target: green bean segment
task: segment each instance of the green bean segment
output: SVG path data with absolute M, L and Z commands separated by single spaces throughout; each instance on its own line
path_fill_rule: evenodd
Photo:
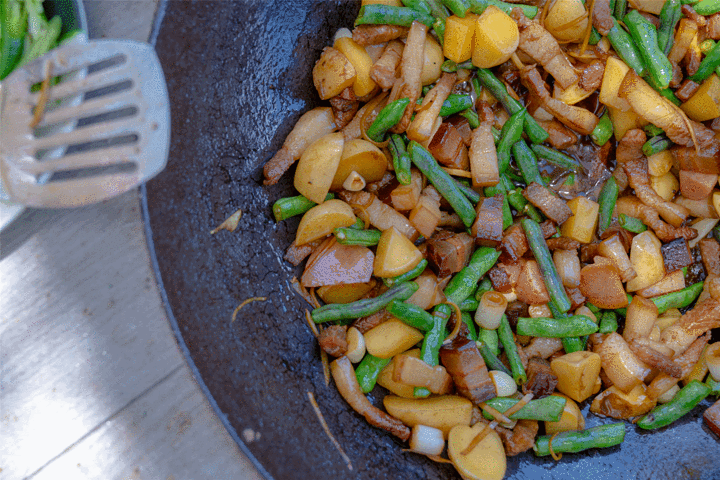
M 660 428 L 669 425 L 688 413 L 699 403 L 710 394 L 711 389 L 708 385 L 697 380 L 693 380 L 680 390 L 670 402 L 656 407 L 649 413 L 637 422 L 637 426 L 643 429 L 650 430 Z
M 382 109 L 375 119 L 371 126 L 367 129 L 366 133 L 369 138 L 377 142 L 383 141 L 384 136 L 387 131 L 398 123 L 402 117 L 406 109 L 410 102 L 409 98 L 402 98 L 388 104 Z
M 311 317 L 315 323 L 322 323 L 330 321 L 352 320 L 361 317 L 370 315 L 380 310 L 393 300 L 407 300 L 419 287 L 417 283 L 413 282 L 404 282 L 393 287 L 379 296 L 374 298 L 360 300 L 346 304 L 330 304 L 314 309 L 311 313 Z
M 551 337 L 555 338 L 574 337 L 588 335 L 598 331 L 598 325 L 589 317 L 582 315 L 573 315 L 563 319 L 558 319 L 546 317 L 536 317 L 532 318 L 522 317 L 518 318 L 516 330 L 518 335 L 524 335 L 540 337 Z
M 425 332 L 429 331 L 433 328 L 434 322 L 433 316 L 429 313 L 417 306 L 403 301 L 394 300 L 385 307 L 386 311 L 410 326 Z
M 560 420 L 567 401 L 564 397 L 551 395 L 544 398 L 532 400 L 519 410 L 508 417 L 512 420 L 525 420 L 548 421 L 555 422 Z M 502 397 L 496 397 L 485 402 L 488 405 L 503 413 L 518 403 L 518 399 Z M 495 419 L 488 413 L 483 410 L 483 416 L 490 420 Z
M 647 230 L 647 228 L 641 220 L 634 217 L 631 217 L 624 214 L 620 214 L 618 218 L 619 225 L 625 229 L 631 232 L 636 233 L 641 233 Z
M 537 456 L 543 456 L 550 455 L 550 442 L 552 438 L 552 450 L 556 453 L 577 453 L 592 448 L 603 448 L 615 446 L 623 442 L 625 435 L 625 424 L 621 422 L 603 425 L 580 431 L 569 431 L 560 433 L 552 437 L 547 435 L 539 437 L 535 443 L 534 450 Z
M 506 355 L 511 368 L 513 378 L 518 385 L 521 385 L 527 383 L 527 376 L 518 352 L 517 346 L 514 340 L 513 334 L 506 315 L 503 313 L 498 330 L 498 336 Z
M 612 215 L 618 198 L 619 190 L 615 178 L 611 176 L 604 184 L 599 195 L 598 204 L 599 202 L 598 231 L 598 235 L 600 235 L 609 228 L 612 219 Z
M 453 303 L 458 304 L 470 296 L 477 286 L 478 282 L 482 276 L 490 270 L 500 256 L 500 252 L 490 247 L 480 247 L 472 254 L 469 264 L 465 267 L 452 278 L 444 290 L 447 300 Z
M 398 7 L 376 4 L 361 6 L 359 14 L 354 25 L 373 24 L 388 24 L 409 27 L 413 21 L 418 21 L 431 28 L 435 20 L 433 16 L 405 7 Z
M 531 148 L 534 153 L 539 157 L 554 165 L 573 172 L 580 172 L 581 167 L 578 161 L 571 157 L 550 147 L 543 145 L 532 145 Z
M 390 363 L 391 359 L 382 359 L 374 356 L 367 352 L 355 370 L 356 377 L 363 393 L 368 393 L 372 391 L 376 384 L 376 382 L 380 372 Z
M 338 243 L 345 245 L 373 246 L 378 244 L 382 233 L 378 230 L 373 229 L 365 230 L 360 230 L 348 227 L 334 228 L 333 233 Z
M 383 279 L 384 284 L 389 287 L 391 287 L 400 283 L 412 280 L 420 275 L 424 271 L 428 264 L 427 260 L 423 258 L 414 268 L 407 272 L 396 277 L 391 278 Z

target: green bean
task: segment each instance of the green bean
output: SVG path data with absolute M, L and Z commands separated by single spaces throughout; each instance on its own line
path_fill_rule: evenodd
M 612 176 L 605 182 L 599 196 L 598 201 L 599 205 L 598 228 L 598 236 L 600 236 L 610 225 L 614 209 L 617 201 L 619 189 L 615 180 Z
M 581 168 L 580 164 L 573 158 L 552 148 L 542 145 L 532 145 L 531 148 L 537 156 L 558 167 L 575 172 L 579 172 Z
M 539 171 L 537 157 L 524 140 L 520 140 L 513 145 L 512 149 L 513 155 L 521 173 L 527 185 L 533 182 L 537 182 L 541 185 L 546 185 Z
M 356 377 L 363 393 L 368 393 L 372 391 L 375 386 L 378 377 L 380 373 L 390 362 L 391 358 L 384 359 L 376 357 L 367 352 L 355 370 Z
M 596 306 L 589 302 L 585 302 L 585 306 L 592 312 L 596 314 L 601 310 L 600 308 Z
M 457 305 L 470 296 L 477 286 L 478 282 L 482 276 L 490 270 L 500 256 L 501 253 L 490 247 L 480 247 L 473 253 L 467 266 L 466 266 L 452 278 L 444 290 L 447 300 Z
M 420 275 L 424 271 L 428 264 L 427 260 L 423 258 L 414 268 L 407 272 L 398 276 L 391 278 L 383 278 L 383 283 L 388 287 L 392 287 L 403 282 L 409 281 L 414 279 Z
M 640 55 L 633 42 L 632 38 L 626 31 L 621 28 L 615 19 L 613 19 L 614 24 L 613 28 L 609 31 L 607 36 L 614 49 L 626 64 L 634 70 L 640 76 L 645 75 L 645 68 Z
M 413 282 L 403 282 L 391 288 L 379 296 L 374 298 L 358 300 L 347 304 L 328 304 L 313 310 L 311 314 L 314 323 L 322 323 L 330 321 L 343 320 L 350 320 L 373 314 L 380 310 L 393 300 L 407 300 L 419 287 L 417 283 Z
M 485 187 L 484 190 L 485 197 L 492 197 L 497 195 L 501 195 L 503 200 L 502 203 L 503 231 L 513 224 L 513 220 L 512 213 L 510 207 L 506 191 L 502 182 L 499 182 L 497 185 L 489 187 Z
M 497 330 L 499 340 L 502 345 L 511 368 L 513 378 L 518 385 L 526 384 L 527 380 L 527 376 L 518 352 L 514 339 L 513 333 L 506 315 L 503 314 Z
M 363 220 L 360 218 L 356 218 L 356 220 L 354 224 L 347 228 L 350 228 L 358 230 L 363 230 L 365 225 Z
M 618 222 L 620 226 L 629 231 L 635 233 L 641 233 L 647 230 L 647 227 L 643 224 L 641 220 L 634 217 L 629 216 L 625 214 L 620 214 L 618 218 Z
M 598 332 L 604 334 L 609 333 L 616 332 L 618 328 L 617 318 L 615 312 L 605 312 L 602 316 L 600 321 L 599 326 Z
M 477 80 L 484 87 L 488 89 L 491 93 L 505 108 L 511 116 L 524 108 L 519 101 L 510 96 L 504 83 L 497 79 L 490 69 L 477 68 Z M 530 115 L 525 115 L 524 126 L 525 132 L 532 143 L 539 144 L 545 142 L 549 136 L 548 132 Z
M 590 36 L 588 42 L 589 45 L 597 45 L 602 39 L 603 38 L 601 34 L 597 31 L 597 29 L 593 26 L 591 30 Z
M 435 18 L 432 27 L 436 34 L 441 47 L 444 47 L 444 40 L 446 25 L 445 19 L 441 18 Z M 428 389 L 423 389 L 426 390 Z
M 711 75 L 720 64 L 720 43 L 717 43 L 705 56 L 701 62 L 697 72 L 688 78 L 696 83 L 700 83 Z
M 431 15 L 431 11 L 428 3 L 424 0 L 401 0 L 404 6 L 412 9 L 427 15 Z
M 670 52 L 673 44 L 675 27 L 682 16 L 681 7 L 683 6 L 679 0 L 666 0 L 660 13 L 660 26 L 658 30 L 658 46 L 662 52 L 666 55 Z
M 471 129 L 475 129 L 480 125 L 479 118 L 476 112 L 470 108 L 470 109 L 465 110 L 458 113 L 461 116 L 467 119 Z
M 427 0 L 428 5 L 430 9 L 430 13 L 433 17 L 438 18 L 443 20 L 447 18 L 449 14 L 447 10 L 440 0 Z
M 436 306 L 432 314 L 433 320 L 433 326 L 430 330 L 426 332 L 421 348 L 420 359 L 430 366 L 437 366 L 439 363 L 439 351 L 446 336 L 446 326 L 454 308 L 447 304 L 441 304 Z M 425 397 L 430 395 L 429 389 L 422 387 L 416 387 L 414 390 L 414 397 Z
M 720 223 L 719 223 L 712 229 L 712 233 L 716 240 L 720 242 Z
M 470 314 L 466 312 L 462 312 L 462 320 L 468 330 L 468 338 L 474 342 L 477 341 L 477 328 Z
M 511 373 L 499 359 L 496 354 L 483 340 L 478 340 L 476 343 L 480 353 L 483 358 L 486 365 L 489 370 L 493 370 L 500 371 L 509 375 L 511 375 Z
M 596 145 L 601 146 L 605 144 L 611 137 L 613 133 L 613 125 L 608 112 L 606 111 L 603 115 L 591 134 L 591 138 Z
M 710 389 L 709 395 L 718 396 L 720 396 L 720 381 L 715 380 L 712 376 L 713 375 L 708 374 L 708 376 L 706 380 L 706 384 Z
M 558 311 L 565 313 L 570 309 L 571 305 L 557 271 L 548 247 L 538 223 L 530 219 L 523 219 L 521 223 L 525 232 L 528 242 L 543 275 L 548 292 L 550 297 L 550 301 L 556 306 Z
M 408 148 L 412 161 L 436 189 L 441 196 L 445 198 L 460 218 L 464 225 L 469 229 L 472 225 L 476 216 L 475 210 L 470 202 L 458 187 L 454 179 L 440 167 L 429 151 L 415 141 L 411 141 Z
M 522 138 L 526 109 L 522 108 L 513 114 L 504 124 L 501 131 L 501 139 L 496 148 L 497 154 L 498 168 L 500 173 L 504 173 L 508 169 L 510 164 L 511 150 L 512 146 Z
M 434 320 L 432 315 L 416 305 L 397 300 L 394 300 L 385 307 L 386 311 L 408 325 L 425 332 L 429 331 L 433 328 Z
M 443 5 L 454 15 L 458 17 L 464 18 L 469 7 L 463 0 L 440 0 Z
M 343 245 L 348 245 L 373 246 L 378 244 L 382 233 L 381 231 L 374 229 L 362 230 L 346 227 L 339 227 L 332 230 L 337 242 Z
M 664 131 L 660 128 L 652 124 L 647 124 L 643 129 L 647 135 L 648 137 L 652 137 L 664 134 Z
M 273 213 L 276 220 L 278 222 L 294 216 L 303 214 L 318 204 L 301 195 L 292 197 L 286 197 L 278 199 L 273 205 Z M 328 193 L 325 199 L 326 201 L 334 198 L 334 194 Z
M 708 385 L 697 380 L 692 380 L 676 394 L 670 402 L 656 407 L 649 413 L 637 422 L 637 426 L 644 429 L 649 430 L 660 428 L 668 425 L 672 423 L 688 413 L 698 404 L 709 395 L 711 389 Z
M 471 294 L 471 296 L 462 301 L 458 306 L 462 312 L 473 312 L 477 309 L 479 305 L 479 301 L 477 300 Z
M 702 42 L 698 46 L 700 50 L 703 54 L 705 54 L 711 50 L 713 49 L 716 44 L 717 43 L 713 40 L 711 39 L 707 39 Z
M 440 111 L 439 116 L 445 117 L 471 108 L 473 104 L 471 95 L 466 95 L 450 94 L 443 104 Z
M 616 0 L 609 0 L 609 6 L 610 14 L 613 15 L 614 15 L 615 8 L 616 4 Z M 623 16 L 619 17 L 622 18 L 622 17 Z M 623 14 L 624 16 L 624 11 Z
M 481 300 L 482 296 L 485 292 L 491 291 L 493 288 L 492 283 L 488 277 L 482 279 L 475 293 L 475 299 L 479 301 Z
M 456 183 L 458 187 L 463 194 L 471 203 L 475 205 L 481 201 L 481 195 L 469 186 L 454 179 L 453 179 Z
M 628 29 L 646 68 L 648 78 L 652 80 L 652 84 L 658 89 L 663 89 L 667 88 L 672 78 L 673 73 L 673 69 L 672 65 L 666 56 L 659 48 L 656 28 L 636 10 L 631 10 L 624 18 L 624 22 Z
M 424 24 L 429 27 L 432 27 L 435 20 L 433 16 L 405 7 L 397 7 L 379 4 L 369 4 L 361 7 L 357 18 L 355 21 L 355 26 L 366 24 L 389 24 L 410 27 L 413 21 L 417 21 Z
M 573 315 L 563 319 L 558 319 L 546 317 L 537 317 L 533 318 L 519 317 L 516 329 L 518 335 L 557 338 L 574 337 L 592 334 L 598 331 L 598 325 L 589 317 L 582 315 Z
M 623 18 L 625 15 L 626 10 L 627 6 L 627 0 L 616 0 L 614 10 L 613 9 L 614 15 L 612 15 L 616 18 Z
M 691 285 L 681 290 L 652 298 L 650 299 L 658 308 L 659 315 L 670 309 L 675 308 L 681 309 L 690 305 L 700 294 L 703 288 L 703 281 Z
M 483 342 L 486 347 L 496 356 L 500 354 L 499 341 L 498 337 L 497 330 L 493 330 L 487 329 L 480 327 L 478 330 L 478 341 Z
M 492 5 L 498 8 L 510 16 L 512 9 L 516 7 L 521 9 L 527 18 L 534 19 L 538 12 L 538 7 L 528 5 L 512 3 L 508 3 L 498 0 L 469 0 L 471 5 L 470 11 L 477 14 L 482 14 L 488 6 Z
M 598 426 L 581 431 L 570 431 L 562 432 L 554 436 L 545 435 L 538 438 L 535 443 L 534 450 L 537 456 L 543 456 L 550 455 L 550 444 L 552 441 L 552 451 L 556 453 L 574 453 L 586 450 L 592 448 L 602 448 L 615 446 L 623 442 L 625 435 L 625 426 L 624 422 L 618 422 Z
M 473 104 L 471 95 L 450 94 L 443 104 L 440 111 L 439 115 L 443 117 L 449 116 L 471 108 Z M 422 105 L 422 99 L 418 99 L 416 103 L 418 105 Z M 453 61 L 448 60 L 445 63 Z
M 529 402 L 519 410 L 507 417 L 512 420 L 525 420 L 548 421 L 556 422 L 560 420 L 567 401 L 565 398 L 553 395 L 538 399 L 534 399 Z M 488 405 L 503 413 L 518 403 L 519 399 L 500 397 L 496 397 L 484 402 Z M 483 416 L 491 421 L 495 418 L 488 413 L 483 410 Z
M 388 145 L 392 158 L 394 171 L 398 182 L 403 185 L 410 185 L 411 181 L 411 162 L 410 155 L 407 153 L 405 145 L 401 135 L 396 134 L 392 134 Z
M 408 98 L 401 98 L 388 104 L 382 109 L 366 132 L 367 136 L 371 139 L 377 142 L 383 141 L 385 133 L 399 122 L 403 115 L 410 101 Z
M 706 16 L 714 14 L 720 12 L 720 0 L 703 0 L 698 3 L 694 5 L 693 9 L 700 15 Z
M 665 135 L 660 135 L 651 138 L 643 144 L 642 151 L 646 156 L 650 156 L 656 153 L 666 150 L 672 146 L 673 142 L 668 139 Z

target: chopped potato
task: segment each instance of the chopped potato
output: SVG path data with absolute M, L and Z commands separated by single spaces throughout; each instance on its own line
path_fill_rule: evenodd
M 630 252 L 630 259 L 637 274 L 635 278 L 629 281 L 626 286 L 627 292 L 633 292 L 649 286 L 661 280 L 665 275 L 665 271 L 663 259 L 661 251 L 661 242 L 650 229 L 635 236 L 632 241 Z
M 456 468 L 464 479 L 473 480 L 502 480 L 506 470 L 506 456 L 502 441 L 497 433 L 492 430 L 468 453 L 463 455 L 464 450 L 468 447 L 474 438 L 484 429 L 489 427 L 482 423 L 478 423 L 473 426 L 456 426 L 451 430 L 448 440 L 448 455 Z
M 437 428 L 447 437 L 453 427 L 458 425 L 469 426 L 472 418 L 473 405 L 471 401 L 463 397 L 452 395 L 431 397 L 426 399 L 412 398 L 403 398 L 391 395 L 386 395 L 383 400 L 384 407 L 389 414 L 399 419 L 408 426 L 412 427 L 419 424 Z
M 294 183 L 295 189 L 307 198 L 318 204 L 323 203 L 329 191 L 342 156 L 344 145 L 344 138 L 341 132 L 326 134 L 314 142 L 305 150 L 300 158 L 295 172 Z
M 585 197 L 579 196 L 567 202 L 573 214 L 561 227 L 561 231 L 562 235 L 573 239 L 581 243 L 589 243 L 592 241 L 597 225 L 599 209 L 599 204 Z
M 695 121 L 700 122 L 711 120 L 720 116 L 720 78 L 715 74 L 713 74 L 702 83 L 700 87 L 681 107 L 688 117 Z
M 446 20 L 444 43 L 443 49 L 445 57 L 457 63 L 463 62 L 471 58 L 472 54 L 476 21 L 479 15 L 471 14 L 467 14 L 463 19 L 454 15 L 450 16 Z
M 599 355 L 595 353 L 586 351 L 578 351 L 552 359 L 551 368 L 558 378 L 557 389 L 564 394 L 578 402 L 582 402 L 591 395 L 596 383 L 601 367 L 601 360 Z
M 372 92 L 376 85 L 370 76 L 370 71 L 373 64 L 372 60 L 363 46 L 357 44 L 352 38 L 346 37 L 342 37 L 335 40 L 334 48 L 343 53 L 354 67 L 356 72 L 356 77 L 353 86 L 354 94 L 359 97 L 367 95 Z
M 416 266 L 423 258 L 422 254 L 418 248 L 405 236 L 398 231 L 394 226 L 382 232 L 377 248 L 374 266 L 374 274 L 379 277 L 384 278 L 389 278 L 397 276 L 407 272 Z
M 626 112 L 630 110 L 630 106 L 628 102 L 618 96 L 619 87 L 629 68 L 623 61 L 615 57 L 610 56 L 607 60 L 603 76 L 599 97 L 600 102 L 619 111 Z
M 364 334 L 367 352 L 379 358 L 391 358 L 398 354 L 403 352 L 411 347 L 424 338 L 423 333 L 395 318 L 391 318 L 370 330 Z
M 333 97 L 339 94 L 348 87 L 353 85 L 357 76 L 355 68 L 346 56 L 335 48 L 330 47 L 326 47 L 313 69 L 313 80 L 316 88 L 321 99 L 325 100 Z
M 558 40 L 564 42 L 574 42 L 581 41 L 587 28 L 588 22 L 587 14 L 583 0 L 558 0 L 552 3 L 544 22 L 545 28 Z
M 487 68 L 496 66 L 507 61 L 517 48 L 519 43 L 519 30 L 514 20 L 497 7 L 491 5 L 477 18 L 475 32 L 475 39 L 472 56 L 472 62 L 476 67 Z
M 337 199 L 332 199 L 314 207 L 307 211 L 303 216 L 298 227 L 295 241 L 296 245 L 302 245 L 311 241 L 324 237 L 332 232 L 334 228 L 343 227 L 347 227 L 355 223 L 356 218 L 351 207 L 346 203 Z

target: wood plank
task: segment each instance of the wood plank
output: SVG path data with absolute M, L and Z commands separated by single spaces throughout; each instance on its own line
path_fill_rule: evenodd
M 250 466 L 241 461 L 239 450 L 217 418 L 192 378 L 189 369 L 184 365 L 151 390 L 70 448 L 60 457 L 30 477 L 32 480 L 83 479 L 189 479 L 198 480 L 224 478 L 232 479 L 263 480 Z
M 0 263 L 0 382 L 2 411 L 0 417 L 0 466 L 4 478 L 22 478 L 39 468 L 179 366 L 184 362 L 165 317 L 151 270 L 138 209 L 137 192 L 131 192 L 108 202 L 62 213 L 50 225 L 40 226 L 35 236 Z

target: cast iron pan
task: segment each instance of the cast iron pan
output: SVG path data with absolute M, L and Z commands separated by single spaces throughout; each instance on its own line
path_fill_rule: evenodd
M 386 433 L 371 427 L 346 405 L 333 386 L 325 386 L 316 342 L 301 316 L 307 305 L 290 289 L 290 280 L 301 273 L 282 260 L 283 253 L 292 240 L 298 219 L 275 223 L 270 206 L 277 198 L 293 194 L 290 173 L 276 187 L 261 186 L 262 165 L 279 147 L 299 116 L 318 102 L 310 77 L 313 63 L 339 26 L 351 26 L 360 2 L 296 0 L 291 2 L 169 1 L 156 46 L 167 77 L 173 110 L 171 155 L 166 171 L 147 185 L 148 220 L 152 231 L 158 274 L 179 341 L 230 433 L 265 468 L 267 477 L 286 480 L 321 478 L 393 480 L 459 478 L 451 466 L 435 464 L 417 455 L 401 452 L 402 444 Z M 717 440 L 702 424 L 700 407 L 675 425 L 660 432 L 642 433 L 628 424 L 626 442 L 620 447 L 566 455 L 559 463 L 527 454 L 509 459 L 507 479 L 633 478 L 638 479 L 720 478 L 720 448 Z M 330 428 L 351 459 L 354 469 L 351 473 L 322 430 L 308 401 L 307 391 L 314 393 Z M 209 231 L 238 209 L 243 211 L 240 230 L 209 235 Z M 270 300 L 248 304 L 232 324 L 231 313 L 242 300 L 263 295 Z M 380 387 L 369 397 L 378 405 L 383 393 Z M 588 413 L 588 427 L 605 421 Z M 250 431 L 258 433 L 253 441 L 242 442 Z

